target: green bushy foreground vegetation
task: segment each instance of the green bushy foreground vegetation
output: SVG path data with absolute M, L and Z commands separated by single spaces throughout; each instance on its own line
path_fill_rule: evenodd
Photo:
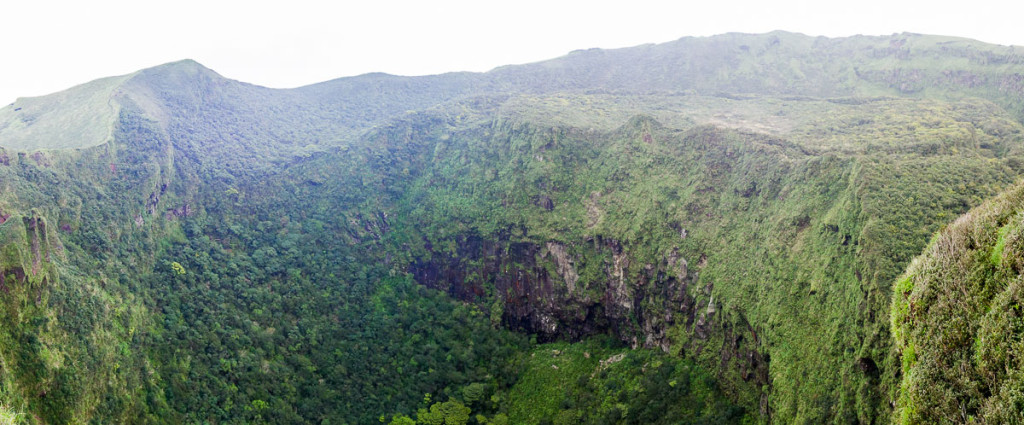
M 644 423 L 873 423 L 1012 422 L 1020 411 L 1014 299 L 1020 264 L 1019 187 L 989 203 L 982 202 L 1015 184 L 1024 168 L 1024 128 L 1021 123 L 1024 64 L 1019 49 L 917 35 L 832 40 L 776 33 L 691 39 L 632 49 L 578 52 L 557 60 L 485 73 L 411 78 L 369 75 L 292 90 L 272 90 L 230 81 L 191 61 L 168 64 L 48 99 L 20 100 L 0 113 L 0 358 L 0 421 L 19 423 L 621 424 Z M 55 103 L 91 113 L 69 118 L 43 106 Z
M 961 217 L 937 234 L 923 254 L 914 260 L 894 288 L 892 326 L 902 364 L 896 416 L 900 423 L 1021 423 L 1024 419 L 1023 364 L 1021 356 L 1023 329 L 1020 309 L 1022 260 L 1024 256 L 1020 237 L 1024 214 L 1024 186 L 1018 185 Z

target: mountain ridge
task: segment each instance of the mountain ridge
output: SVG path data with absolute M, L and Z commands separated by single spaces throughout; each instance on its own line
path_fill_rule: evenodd
M 418 77 L 406 77 L 377 73 L 335 79 L 292 89 L 272 89 L 228 79 L 190 59 L 155 66 L 119 78 L 142 85 L 159 85 L 203 76 L 209 82 L 245 88 L 281 98 L 281 102 L 314 102 L 320 110 L 354 124 L 348 130 L 350 137 L 410 109 L 421 109 L 459 99 L 469 94 L 532 93 L 540 94 L 561 91 L 608 90 L 619 93 L 668 92 L 799 95 L 821 98 L 876 95 L 915 96 L 927 85 L 941 85 L 938 96 L 980 95 L 998 103 L 1024 122 L 1024 106 L 1019 100 L 1024 92 L 1024 47 L 990 45 L 968 39 L 903 33 L 889 36 L 816 37 L 778 31 L 765 34 L 732 33 L 707 37 L 686 37 L 670 42 L 615 49 L 591 49 L 540 62 L 499 67 L 484 73 L 460 72 Z M 33 126 L 20 125 L 14 109 L 52 97 L 42 96 L 35 101 L 24 98 L 0 110 L 0 146 L 31 151 L 26 131 Z M 93 135 L 76 147 L 87 147 L 104 143 L 95 122 L 110 119 L 112 114 L 98 111 L 96 105 L 74 106 L 87 111 L 94 118 L 67 124 L 71 132 Z M 821 58 L 832 60 L 847 56 L 865 58 L 875 65 L 864 67 L 825 65 Z M 931 65 L 936 54 L 951 54 L 957 60 L 944 63 L 940 72 L 924 72 L 920 66 Z M 59 138 L 47 135 L 56 124 L 41 124 L 39 139 L 53 140 Z M 95 82 L 85 84 L 66 93 L 79 92 Z M 795 53 L 815 49 L 823 51 L 811 55 Z M 603 75 L 586 70 L 617 70 Z M 151 76 L 162 76 L 144 84 L 140 82 Z M 39 148 L 58 148 L 62 146 L 43 144 Z M 798 61 L 803 65 L 791 66 L 790 61 Z

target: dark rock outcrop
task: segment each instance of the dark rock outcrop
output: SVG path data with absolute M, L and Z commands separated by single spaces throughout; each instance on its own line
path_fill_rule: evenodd
M 770 384 L 768 356 L 764 354 L 754 327 L 740 314 L 724 317 L 713 294 L 713 283 L 691 290 L 700 277 L 699 268 L 691 270 L 687 261 L 678 249 L 671 250 L 658 264 L 640 264 L 631 258 L 627 247 L 617 240 L 596 237 L 577 244 L 549 241 L 543 245 L 509 240 L 487 240 L 475 235 L 464 235 L 455 241 L 455 252 L 444 252 L 426 243 L 430 255 L 413 262 L 409 270 L 420 284 L 443 291 L 459 299 L 488 307 L 495 296 L 502 307 L 502 322 L 509 328 L 537 335 L 541 341 L 574 340 L 597 334 L 612 334 L 633 347 L 657 348 L 670 353 L 679 340 L 669 336 L 669 329 L 680 326 L 692 336 L 683 341 L 680 354 L 698 356 L 707 350 L 717 350 L 720 374 L 735 369 L 741 379 L 757 389 Z M 602 276 L 597 282 L 580 278 L 581 267 L 595 267 L 586 261 L 600 261 Z M 698 268 L 707 264 L 707 258 L 703 254 L 697 258 Z M 725 341 L 720 346 L 712 341 Z

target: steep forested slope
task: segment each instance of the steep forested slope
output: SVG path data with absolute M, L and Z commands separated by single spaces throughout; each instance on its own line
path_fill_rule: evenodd
M 30 423 L 101 422 L 188 422 L 351 423 L 462 420 L 478 423 L 878 423 L 896 416 L 925 421 L 936 398 L 914 392 L 929 384 L 906 347 L 932 346 L 906 327 L 900 289 L 892 304 L 892 283 L 943 224 L 1012 184 L 1024 166 L 1021 122 L 1024 62 L 1019 48 L 991 46 L 967 40 L 914 35 L 831 39 L 775 33 L 697 38 L 620 50 L 577 52 L 552 61 L 473 73 L 410 78 L 371 74 L 290 90 L 273 90 L 228 80 L 189 60 L 85 85 L 49 97 L 20 100 L 0 111 L 0 401 Z M 965 412 L 976 416 L 997 397 L 998 373 Z
M 429 171 L 412 176 L 414 188 L 403 190 L 404 205 L 391 217 L 392 235 L 403 237 L 396 259 L 405 255 L 417 280 L 468 300 L 498 296 L 507 325 L 549 338 L 571 338 L 610 331 L 632 346 L 657 347 L 695 359 L 719 372 L 726 391 L 750 409 L 790 420 L 824 421 L 831 417 L 866 421 L 887 409 L 884 389 L 893 381 L 887 315 L 889 284 L 942 222 L 1013 181 L 1018 172 L 992 152 L 956 135 L 971 133 L 968 117 L 956 116 L 962 105 L 920 110 L 900 109 L 901 116 L 932 123 L 919 131 L 936 135 L 915 143 L 917 132 L 861 142 L 841 138 L 843 149 L 822 150 L 771 136 L 699 125 L 674 130 L 639 116 L 608 132 L 522 123 L 500 119 L 468 134 L 439 135 L 437 144 L 417 149 L 431 155 Z M 407 153 L 389 145 L 404 131 L 397 127 L 380 140 L 391 154 L 382 160 L 399 168 Z M 1017 151 L 1021 142 L 1012 138 L 1002 141 Z M 907 108 L 898 100 L 884 108 Z M 1020 127 L 1005 118 L 1002 125 Z M 415 229 L 421 236 L 406 236 Z

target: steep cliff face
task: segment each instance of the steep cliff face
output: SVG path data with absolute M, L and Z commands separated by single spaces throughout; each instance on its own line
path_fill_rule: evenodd
M 429 260 L 420 260 L 410 265 L 410 271 L 419 283 L 448 293 L 462 300 L 479 303 L 501 317 L 502 323 L 509 328 L 536 335 L 543 341 L 567 340 L 572 341 L 599 334 L 610 334 L 635 348 L 650 348 L 672 353 L 716 358 L 715 369 L 718 376 L 737 379 L 727 391 L 733 397 L 754 397 L 752 408 L 769 418 L 767 387 L 770 383 L 768 358 L 753 327 L 742 317 L 720 312 L 713 296 L 713 283 L 694 289 L 706 259 L 698 259 L 695 270 L 690 270 L 676 248 L 658 263 L 631 264 L 628 253 L 619 241 L 596 238 L 569 245 L 550 241 L 543 245 L 526 242 L 486 241 L 476 234 L 455 240 L 455 253 L 430 252 Z M 597 262 L 601 271 L 596 280 L 581 280 L 575 266 L 586 261 Z M 693 336 L 685 342 L 669 332 L 681 330 Z
M 697 273 L 678 274 L 686 268 L 675 263 L 682 259 L 666 259 L 657 267 L 648 263 L 636 282 L 629 280 L 629 260 L 619 241 L 596 239 L 569 246 L 549 241 L 543 246 L 531 242 L 485 241 L 478 235 L 457 239 L 455 253 L 437 252 L 428 247 L 429 259 L 415 262 L 410 269 L 417 281 L 432 288 L 443 290 L 460 299 L 474 301 L 485 299 L 490 295 L 499 300 L 503 322 L 510 327 L 539 335 L 544 340 L 566 339 L 577 340 L 586 336 L 609 332 L 629 338 L 634 346 L 659 347 L 668 352 L 670 343 L 665 336 L 665 321 L 639 314 L 640 324 L 630 324 L 629 319 L 640 309 L 648 293 L 678 304 L 682 310 L 696 312 L 695 301 L 687 291 L 687 285 L 695 282 Z M 576 252 L 584 252 L 589 261 L 599 262 L 604 276 L 597 281 L 581 281 L 575 264 L 585 261 Z M 670 271 L 671 266 L 679 267 Z

